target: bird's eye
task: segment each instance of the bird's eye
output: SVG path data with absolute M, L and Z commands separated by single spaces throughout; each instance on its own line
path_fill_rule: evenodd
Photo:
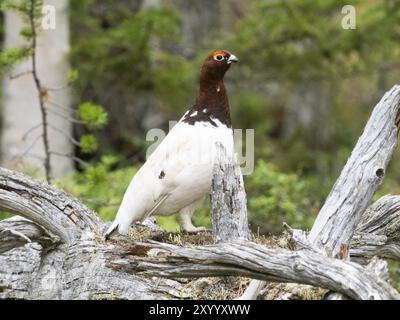
M 218 61 L 224 60 L 222 59 L 225 58 L 221 55 L 217 55 L 213 58 Z

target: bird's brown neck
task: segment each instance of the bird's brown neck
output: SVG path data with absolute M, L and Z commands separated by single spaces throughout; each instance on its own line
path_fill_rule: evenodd
M 200 83 L 200 87 L 199 94 L 196 100 L 196 103 L 203 104 L 208 104 L 216 106 L 217 105 L 223 104 L 228 102 L 227 92 L 224 83 L 222 79 L 209 80 L 205 79 L 201 79 Z
M 190 109 L 183 121 L 192 124 L 198 121 L 207 121 L 216 126 L 216 120 L 217 120 L 228 127 L 231 127 L 230 111 L 229 106 L 229 102 L 226 89 L 223 80 L 222 76 L 217 75 L 213 76 L 201 74 L 200 83 L 200 87 L 199 94 L 194 105 Z

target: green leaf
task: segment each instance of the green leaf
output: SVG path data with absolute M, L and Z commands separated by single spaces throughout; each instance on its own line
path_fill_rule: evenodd
M 1 52 L 0 53 L 0 72 L 4 72 L 11 68 L 12 66 L 20 61 L 25 58 L 29 56 L 29 52 L 30 52 L 29 48 L 25 47 L 21 47 L 17 48 L 14 48 L 6 49 Z
M 24 26 L 20 31 L 20 35 L 26 40 L 30 40 L 32 38 L 33 34 L 32 29 L 28 26 Z
M 72 82 L 78 79 L 79 75 L 79 71 L 76 69 L 72 69 L 68 70 L 67 76 L 67 80 L 68 82 Z
M 106 154 L 101 157 L 101 163 L 105 165 L 108 168 L 112 167 L 113 165 L 117 164 L 120 159 L 117 155 L 110 154 Z
M 90 102 L 86 102 L 82 104 L 79 107 L 78 113 L 80 118 L 88 128 L 93 129 L 99 129 L 103 127 L 107 124 L 108 119 L 108 115 L 105 111 L 102 106 L 94 104 Z
M 95 152 L 98 148 L 98 144 L 96 138 L 91 134 L 84 134 L 80 139 L 80 145 L 82 153 L 90 154 Z

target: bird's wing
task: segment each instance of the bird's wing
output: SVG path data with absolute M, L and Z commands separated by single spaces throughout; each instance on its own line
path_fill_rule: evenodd
M 161 196 L 156 200 L 156 204 L 147 212 L 145 214 L 143 218 L 143 220 L 151 216 L 170 195 L 171 194 L 165 194 Z
M 126 191 L 122 202 L 117 214 L 116 220 L 120 231 L 127 231 L 131 222 L 141 220 L 146 216 L 155 212 L 168 197 L 168 195 L 181 183 L 177 179 L 184 170 L 187 170 L 191 160 L 191 155 L 195 149 L 197 135 L 193 127 L 182 123 L 178 122 L 135 175 L 132 180 Z

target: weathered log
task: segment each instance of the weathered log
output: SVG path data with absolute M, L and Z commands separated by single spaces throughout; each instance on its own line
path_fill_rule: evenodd
M 357 227 L 355 236 L 352 238 L 350 250 L 351 257 L 356 259 L 361 262 L 376 256 L 389 259 L 400 260 L 400 196 L 392 195 L 386 195 L 370 206 L 363 216 L 361 222 Z
M 369 247 L 365 241 L 365 235 L 361 235 L 362 227 L 359 229 L 360 233 L 356 236 L 353 236 L 371 199 L 378 187 L 382 184 L 388 164 L 397 145 L 400 119 L 400 86 L 396 85 L 388 92 L 384 96 L 375 107 L 359 140 L 323 206 L 320 211 L 307 239 L 311 244 L 323 249 L 327 255 L 349 260 L 350 255 L 357 255 L 356 247 L 350 247 L 358 242 L 362 242 L 362 248 L 367 251 Z M 368 241 L 374 243 L 374 250 L 378 249 L 376 236 L 372 241 L 372 234 Z M 346 298 L 333 292 L 329 298 L 342 299 Z M 385 251 L 380 250 L 380 255 Z
M 399 129 L 400 113 L 400 86 L 394 86 L 381 100 L 374 109 L 362 135 L 359 139 L 352 153 L 318 215 L 309 234 L 298 234 L 306 244 L 306 246 L 314 246 L 325 251 L 328 256 L 337 257 L 344 259 L 349 259 L 349 245 L 358 224 L 373 195 L 382 182 L 389 162 L 396 146 Z M 263 284 L 254 280 L 246 291 L 242 298 L 256 298 Z M 378 240 L 373 234 L 368 241 L 374 243 L 373 248 L 377 248 L 378 243 L 382 244 L 382 238 Z M 367 248 L 364 235 L 362 247 Z M 385 251 L 390 247 L 384 246 Z
M 348 246 L 355 230 L 373 195 L 382 182 L 385 175 L 386 169 L 396 145 L 399 131 L 400 112 L 400 86 L 395 85 L 381 100 L 374 109 L 362 135 L 359 139 L 352 153 L 318 215 L 308 237 L 310 242 L 326 251 L 329 256 L 338 256 L 342 248 Z
M 17 248 L 24 245 L 28 243 L 37 242 L 42 245 L 43 248 L 48 248 L 53 245 L 56 245 L 60 240 L 56 237 L 52 236 L 48 233 L 40 226 L 24 218 L 17 216 L 13 217 L 0 222 L 0 254 L 12 249 Z
M 247 241 L 239 241 L 231 243 L 223 243 L 209 246 L 183 247 L 170 244 L 157 242 L 137 244 L 131 247 L 110 251 L 107 256 L 108 266 L 127 273 L 149 276 L 159 276 L 171 278 L 186 277 L 224 276 L 228 275 L 241 276 L 268 281 L 281 282 L 293 282 L 314 285 L 340 292 L 354 299 L 400 299 L 400 294 L 386 282 L 373 273 L 358 264 L 327 257 L 312 250 L 291 251 L 283 249 L 272 249 Z
M 124 274 L 106 267 L 100 233 L 106 228 L 96 214 L 75 199 L 55 188 L 13 171 L 0 168 L 0 208 L 14 212 L 30 220 L 14 218 L 0 221 L 0 247 L 2 252 L 0 256 L 0 298 L 61 299 L 96 299 L 100 298 L 139 299 L 165 299 L 169 296 L 181 297 L 181 286 L 179 282 L 162 279 L 156 282 L 150 279 Z
M 370 133 L 379 147 L 370 146 L 376 153 L 361 155 L 361 162 L 352 155 L 345 169 L 350 170 L 352 164 L 356 165 L 354 177 L 368 185 L 359 192 L 354 190 L 355 196 L 346 189 L 352 184 L 347 180 L 343 180 L 342 174 L 328 200 L 333 197 L 342 199 L 342 195 L 337 195 L 339 183 L 346 188 L 342 191 L 354 202 L 353 207 L 345 199 L 336 211 L 322 211 L 321 226 L 317 233 L 316 242 L 301 232 L 296 232 L 298 249 L 294 251 L 283 249 L 269 248 L 246 241 L 194 247 L 184 247 L 163 243 L 143 243 L 135 245 L 116 243 L 105 243 L 101 236 L 105 227 L 99 218 L 77 200 L 56 189 L 9 170 L 0 169 L 0 209 L 12 211 L 30 220 L 26 227 L 16 226 L 15 221 L 0 221 L 1 239 L 12 241 L 17 248 L 4 245 L 0 257 L 0 298 L 41 298 L 80 299 L 97 298 L 160 299 L 172 296 L 182 297 L 182 286 L 178 281 L 161 279 L 168 278 L 239 275 L 261 280 L 302 283 L 325 288 L 358 299 L 398 299 L 399 295 L 382 277 L 384 272 L 364 267 L 353 262 L 336 259 L 337 244 L 340 243 L 342 258 L 347 256 L 347 244 L 354 230 L 346 228 L 343 238 L 338 234 L 340 226 L 333 226 L 330 221 L 338 215 L 354 226 L 361 216 L 361 208 L 366 200 L 358 198 L 364 196 L 368 201 L 380 180 L 368 174 L 369 180 L 356 170 L 369 168 L 374 164 L 383 164 L 373 173 L 381 175 L 381 168 L 385 170 L 393 147 L 393 132 L 397 133 L 397 128 L 391 119 L 397 112 L 400 87 L 394 87 L 378 105 L 372 116 L 379 123 L 377 133 L 372 130 L 371 119 L 355 150 L 360 153 L 365 148 L 363 142 L 370 142 Z M 220 197 L 224 201 L 229 198 L 225 212 L 232 212 L 233 195 L 229 197 Z M 374 233 L 370 223 L 366 222 L 359 231 Z M 324 232 L 329 233 L 334 239 L 325 241 Z M 388 121 L 388 130 L 381 127 L 381 121 Z M 373 219 L 372 213 L 370 220 L 379 225 L 381 220 Z M 43 238 L 60 239 L 48 243 Z M 333 257 L 327 257 L 325 248 L 331 253 Z M 355 180 L 354 187 L 359 186 L 359 180 Z M 381 154 L 384 149 L 390 154 Z M 389 210 L 393 207 L 380 206 Z M 235 227 L 246 225 L 241 222 Z M 236 179 L 236 184 L 242 182 Z M 373 235 L 381 236 L 379 232 Z M 158 279 L 147 278 L 153 276 Z
M 105 298 L 128 298 L 132 299 L 147 298 L 157 299 L 164 298 L 167 291 L 172 296 L 182 297 L 181 286 L 179 282 L 168 280 L 153 281 L 143 276 L 172 277 L 193 277 L 227 275 L 240 275 L 273 281 L 285 281 L 311 284 L 332 289 L 359 298 L 396 298 L 396 293 L 386 283 L 374 275 L 364 274 L 362 267 L 352 263 L 324 257 L 320 253 L 309 250 L 302 250 L 295 252 L 279 249 L 270 249 L 257 245 L 239 244 L 232 248 L 230 244 L 217 245 L 214 247 L 184 248 L 165 244 L 171 251 L 167 262 L 176 261 L 179 267 L 163 264 L 164 256 L 142 257 L 124 252 L 126 246 L 104 243 L 101 237 L 90 231 L 84 231 L 75 243 L 70 244 L 65 241 L 52 250 L 46 252 L 43 246 L 33 241 L 24 246 L 0 255 L 0 297 L 5 298 L 15 297 L 72 299 Z M 7 192 L 19 194 L 22 187 L 29 190 L 26 186 L 35 183 L 28 178 L 7 170 L 1 171 L 3 180 L 10 174 L 13 179 L 14 188 Z M 43 195 L 46 191 L 46 185 L 41 185 L 42 194 L 36 194 L 37 199 L 26 195 L 29 203 L 43 203 L 48 197 Z M 125 272 L 118 272 L 123 268 L 134 270 L 135 264 L 148 271 L 130 275 Z M 93 213 L 82 205 L 79 217 L 85 217 Z M 59 194 L 61 203 L 72 202 L 66 194 Z M 54 209 L 52 214 L 65 215 L 64 210 Z M 10 226 L 10 220 L 0 222 L 3 231 L 5 225 Z M 209 263 L 201 260 L 204 255 L 213 260 Z M 192 253 L 193 260 L 188 260 L 187 252 Z M 0 192 L 0 208 L 3 203 L 2 192 Z M 188 269 L 186 273 L 180 271 L 180 267 Z M 16 196 L 8 194 L 5 199 Z M 52 195 L 54 188 L 48 187 Z M 161 269 L 156 271 L 150 265 Z M 135 262 L 130 265 L 132 256 Z M 156 244 L 164 249 L 163 244 Z M 55 216 L 56 221 L 61 220 Z
M 0 190 L 1 208 L 8 211 L 18 214 L 34 222 L 55 235 L 59 236 L 62 241 L 68 243 L 72 243 L 78 239 L 84 232 L 91 231 L 93 232 L 101 230 L 103 224 L 97 215 L 77 200 L 54 187 L 48 185 L 32 179 L 20 173 L 2 168 L 0 168 Z
M 176 281 L 160 279 L 156 281 L 146 278 L 119 272 L 105 266 L 105 259 L 102 247 L 98 245 L 98 240 L 92 235 L 86 235 L 86 238 L 71 246 L 63 244 L 48 252 L 44 250 L 40 244 L 33 242 L 0 255 L 0 299 L 23 299 L 150 299 L 167 299 L 171 297 L 182 297 L 181 291 L 182 287 L 180 283 Z
M 376 257 L 374 257 L 369 263 L 366 267 L 366 270 L 376 275 L 381 279 L 388 282 L 390 279 L 388 266 L 387 262 Z M 348 300 L 348 298 L 344 295 L 340 293 L 334 292 L 328 292 L 325 297 L 326 300 Z
M 233 155 L 227 155 L 226 151 L 222 144 L 216 143 L 216 149 L 217 151 L 213 173 L 211 200 L 212 206 L 212 215 L 213 235 L 215 243 L 226 242 L 238 239 L 249 239 L 250 233 L 248 226 L 246 193 L 244 187 L 243 179 L 240 167 L 236 162 Z

